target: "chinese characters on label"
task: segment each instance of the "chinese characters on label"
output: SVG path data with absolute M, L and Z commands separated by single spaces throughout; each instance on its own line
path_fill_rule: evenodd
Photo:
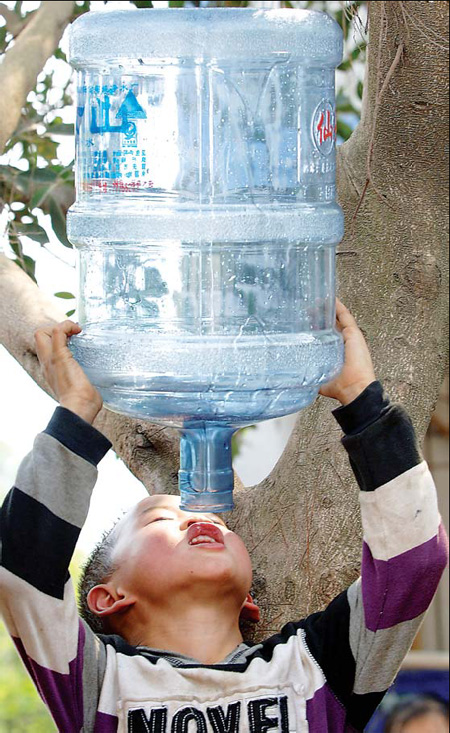
M 85 190 L 116 191 L 120 192 L 152 188 L 154 184 L 148 177 L 147 156 L 146 149 L 124 148 L 108 151 L 91 150 L 84 173 L 85 185 Z
M 328 100 L 323 100 L 316 109 L 313 120 L 313 136 L 316 148 L 324 156 L 331 154 L 335 147 L 337 136 L 337 120 L 334 106 Z
M 78 89 L 80 101 L 78 105 L 78 130 L 83 122 L 88 136 L 79 156 L 83 171 L 83 187 L 85 191 L 114 192 L 135 191 L 152 188 L 154 184 L 149 177 L 147 150 L 138 144 L 138 121 L 147 120 L 147 114 L 137 99 L 137 90 L 123 85 L 101 86 L 85 86 Z M 90 94 L 90 103 L 86 106 L 85 94 Z

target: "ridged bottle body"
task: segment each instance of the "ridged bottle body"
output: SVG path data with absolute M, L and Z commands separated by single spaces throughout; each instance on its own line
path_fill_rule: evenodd
M 77 200 L 69 215 L 69 237 L 79 251 L 81 336 L 73 341 L 72 350 L 112 410 L 183 428 L 185 460 L 188 453 L 198 474 L 197 494 L 215 492 L 207 475 L 217 465 L 217 445 L 240 426 L 298 411 L 314 399 L 322 383 L 330 380 L 342 367 L 342 339 L 335 329 L 335 249 L 343 234 L 343 216 L 335 200 L 336 130 L 334 71 L 342 55 L 342 32 L 327 15 L 306 11 L 215 10 L 156 10 L 89 14 L 74 24 L 71 42 L 71 61 L 77 69 Z M 230 460 L 215 472 L 229 482 Z M 193 449 L 190 439 L 196 430 L 203 436 Z M 197 461 L 199 442 L 203 456 Z

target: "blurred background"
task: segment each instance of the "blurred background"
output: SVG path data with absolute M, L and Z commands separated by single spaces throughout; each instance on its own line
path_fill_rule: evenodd
M 19 128 L 0 160 L 0 248 L 34 278 L 42 289 L 70 315 L 76 315 L 75 255 L 65 235 L 65 214 L 73 196 L 74 116 L 71 67 L 66 62 L 67 34 L 40 76 L 36 90 L 30 94 Z M 19 463 L 32 446 L 35 435 L 45 427 L 56 404 L 41 391 L 14 359 L 0 345 L 0 501 L 4 498 L 14 481 Z M 344 61 L 337 74 L 338 136 L 341 143 L 350 137 L 360 118 L 366 56 L 367 2 L 166 2 L 159 0 L 156 7 L 196 6 L 200 9 L 212 5 L 270 8 L 309 8 L 324 10 L 334 16 L 343 28 L 346 40 Z M 381 733 L 385 714 L 404 696 L 428 691 L 448 700 L 449 613 L 447 572 L 437 597 L 394 688 L 367 729 L 371 733 Z M 48 733 L 55 730 L 26 674 L 0 620 L 0 733 Z M 74 576 L 104 530 L 109 529 L 116 519 L 146 495 L 146 491 L 114 454 L 110 453 L 101 465 L 99 482 L 95 490 L 88 522 L 81 536 L 73 566 Z M 268 475 L 280 457 L 292 431 L 296 416 L 290 416 L 241 431 L 235 443 L 234 467 L 246 486 L 255 485 Z M 442 513 L 448 530 L 449 436 L 448 401 L 449 386 L 447 378 L 425 442 L 425 454 L 437 483 Z M 20 27 L 39 6 L 39 2 L 0 2 L 0 58 L 14 38 L 15 26 Z M 79 14 L 90 9 L 103 12 L 152 6 L 151 2 L 99 2 L 77 2 Z

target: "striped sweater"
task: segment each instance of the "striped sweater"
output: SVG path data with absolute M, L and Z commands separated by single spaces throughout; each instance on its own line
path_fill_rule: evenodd
M 0 611 L 18 651 L 41 696 L 62 733 L 274 733 L 340 733 L 363 730 L 396 675 L 434 595 L 447 560 L 447 539 L 440 520 L 434 484 L 428 469 L 419 454 L 411 422 L 401 407 L 388 403 L 379 383 L 373 383 L 355 402 L 334 412 L 346 435 L 343 441 L 351 460 L 360 489 L 364 536 L 361 578 L 320 613 L 286 626 L 279 634 L 256 646 L 243 645 L 220 664 L 208 666 L 175 654 L 130 646 L 120 637 L 95 636 L 79 617 L 68 568 L 81 527 L 85 521 L 97 473 L 96 466 L 111 445 L 100 433 L 67 410 L 58 407 L 46 431 L 37 437 L 32 453 L 22 463 L 15 486 L 5 500 L 0 517 Z

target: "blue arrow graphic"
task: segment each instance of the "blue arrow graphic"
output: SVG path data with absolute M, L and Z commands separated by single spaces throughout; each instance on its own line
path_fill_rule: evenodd
M 116 119 L 122 118 L 125 123 L 125 120 L 136 119 L 147 119 L 147 115 L 144 109 L 142 108 L 132 90 L 130 90 L 127 95 L 124 101 L 119 109 L 117 114 Z
M 130 90 L 117 113 L 115 119 L 121 119 L 122 123 L 116 126 L 112 125 L 110 120 L 111 110 L 111 103 L 109 95 L 105 94 L 103 100 L 97 99 L 98 110 L 93 104 L 91 111 L 91 133 L 95 134 L 112 133 L 125 133 L 132 136 L 136 131 L 136 126 L 128 120 L 135 119 L 147 119 L 147 115 L 145 111 L 138 102 L 134 93 Z

